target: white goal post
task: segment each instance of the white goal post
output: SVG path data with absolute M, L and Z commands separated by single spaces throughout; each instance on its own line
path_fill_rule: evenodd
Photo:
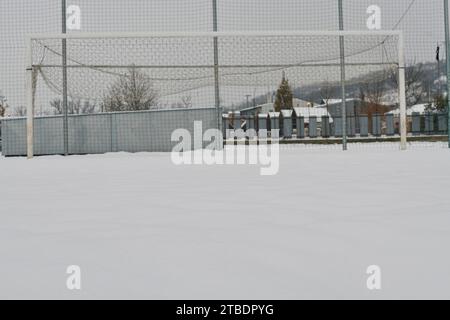
M 402 31 L 283 31 L 261 32 L 167 32 L 36 34 L 27 35 L 26 90 L 27 112 L 27 158 L 33 158 L 35 104 L 40 95 L 61 94 L 61 69 L 76 70 L 77 74 L 69 75 L 69 94 L 75 97 L 81 97 L 98 101 L 92 84 L 105 87 L 109 85 L 110 78 L 120 73 L 119 69 L 134 68 L 148 70 L 147 77 L 151 78 L 158 90 L 161 97 L 170 97 L 216 84 L 228 88 L 265 86 L 280 81 L 273 75 L 278 75 L 280 70 L 290 69 L 289 78 L 300 84 L 306 84 L 328 80 L 338 74 L 339 58 L 338 42 L 333 40 L 343 37 L 346 42 L 346 68 L 354 68 L 353 77 L 355 78 L 378 71 L 385 65 L 391 65 L 398 69 L 398 102 L 400 113 L 400 149 L 405 150 L 407 146 L 407 130 L 404 39 Z M 67 41 L 67 64 L 61 63 L 61 43 Z M 40 93 L 37 83 L 38 72 L 47 87 L 45 93 Z M 219 46 L 217 60 L 212 58 L 213 48 L 213 39 L 217 39 Z M 378 57 L 379 47 L 390 41 L 390 47 Z M 220 104 L 221 98 L 216 90 L 216 101 Z M 349 73 L 347 81 L 353 76 Z

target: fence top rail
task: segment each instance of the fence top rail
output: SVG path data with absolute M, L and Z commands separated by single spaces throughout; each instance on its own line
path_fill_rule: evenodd
M 402 30 L 385 30 L 363 31 L 350 30 L 340 31 L 304 31 L 280 30 L 278 31 L 261 31 L 225 32 L 112 32 L 92 33 L 88 32 L 64 34 L 60 33 L 38 33 L 28 34 L 27 39 L 89 39 L 112 38 L 148 38 L 152 37 L 167 38 L 190 37 L 262 37 L 285 36 L 371 36 L 402 36 Z
M 125 111 L 103 112 L 90 113 L 78 114 L 68 114 L 68 117 L 76 117 L 97 116 L 101 117 L 102 116 L 118 115 L 131 114 L 143 114 L 159 113 L 182 112 L 207 111 L 212 111 L 216 112 L 218 108 L 214 107 L 193 107 L 191 108 L 157 109 L 145 110 Z M 0 118 L 0 122 L 4 121 L 25 120 L 28 117 L 24 116 L 15 116 L 9 117 Z M 56 115 L 35 115 L 34 119 L 62 118 L 63 116 L 61 113 Z

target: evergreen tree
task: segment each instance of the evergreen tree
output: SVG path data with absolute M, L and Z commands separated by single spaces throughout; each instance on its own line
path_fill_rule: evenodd
M 277 91 L 274 106 L 276 112 L 280 112 L 281 110 L 288 109 L 293 109 L 293 93 L 288 81 L 285 76 L 285 73 L 283 72 L 282 80 L 280 85 Z
M 434 104 L 435 102 L 435 109 L 438 111 L 444 111 L 447 109 L 448 105 L 448 100 L 446 96 L 447 95 L 440 94 L 436 96 L 435 99 Z

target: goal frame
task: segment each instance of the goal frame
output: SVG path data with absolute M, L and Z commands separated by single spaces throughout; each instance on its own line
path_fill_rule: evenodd
M 263 32 L 256 31 L 234 32 L 220 32 L 216 31 L 212 32 L 96 32 L 92 33 L 88 32 L 63 34 L 59 33 L 37 33 L 26 35 L 26 94 L 27 116 L 26 126 L 27 130 L 27 158 L 33 158 L 34 154 L 33 148 L 34 142 L 34 114 L 33 91 L 33 62 L 32 41 L 40 39 L 44 40 L 85 39 L 103 39 L 144 38 L 156 37 L 160 38 L 189 37 L 208 37 L 212 40 L 222 37 L 240 36 L 257 37 L 292 36 L 333 36 L 337 37 L 356 36 L 394 36 L 398 37 L 397 45 L 398 57 L 398 86 L 400 117 L 400 150 L 407 150 L 407 129 L 406 96 L 405 61 L 404 38 L 402 30 L 392 30 L 386 31 L 382 30 L 368 31 L 281 31 Z M 346 128 L 343 128 L 344 132 L 346 132 Z

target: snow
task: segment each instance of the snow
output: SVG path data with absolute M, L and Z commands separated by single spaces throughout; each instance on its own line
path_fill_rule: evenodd
M 272 103 L 265 103 L 267 104 L 263 104 L 256 107 L 256 108 L 260 108 L 261 112 L 264 113 L 268 114 L 269 112 L 273 112 L 274 108 L 274 104 Z
M 275 106 L 274 108 L 274 103 L 270 102 L 268 103 L 262 104 L 255 107 L 246 108 L 240 111 L 248 111 L 256 109 L 260 109 L 260 112 L 270 114 L 268 113 L 274 112 Z M 305 109 L 306 108 L 310 108 L 311 103 L 307 101 L 296 98 L 292 98 L 294 99 L 292 100 L 294 109 L 297 108 L 301 108 Z
M 309 118 L 314 116 L 317 117 L 317 122 L 321 122 L 323 116 L 327 116 L 330 118 L 330 122 L 333 122 L 333 120 L 329 112 L 328 112 L 326 108 L 318 107 L 313 107 L 303 108 L 295 107 L 294 110 L 296 115 L 305 117 L 304 121 L 306 122 L 304 123 L 309 123 Z
M 41 157 L 30 160 L 22 158 L 0 158 L 1 229 L 0 234 L 0 298 L 50 298 L 71 299 L 94 298 L 213 299 L 292 299 L 313 298 L 336 299 L 450 298 L 450 151 L 442 144 L 412 144 L 406 152 L 398 151 L 398 144 L 351 144 L 349 152 L 341 152 L 339 146 L 281 146 L 280 171 L 276 176 L 260 176 L 258 166 L 176 166 L 171 163 L 169 154 L 115 154 L 61 157 Z M 66 287 L 66 267 L 79 264 L 82 274 L 82 291 L 69 291 Z M 366 287 L 366 268 L 371 265 L 381 266 L 382 290 L 370 292 Z
M 327 99 L 328 106 L 329 105 L 334 104 L 338 104 L 342 103 L 342 99 Z M 348 98 L 344 101 L 349 102 L 361 100 L 359 99 L 352 98 Z M 326 105 L 325 103 L 324 105 Z
M 286 118 L 291 118 L 293 114 L 293 110 L 281 110 L 281 115 Z
M 432 83 L 436 85 L 441 84 L 447 84 L 447 77 L 444 75 L 443 75 L 437 79 Z
M 407 108 L 407 115 L 410 116 L 414 113 L 417 113 L 424 114 L 426 110 L 427 106 L 427 104 L 418 104 Z M 386 113 L 386 114 L 390 114 L 399 115 L 400 113 L 400 109 L 398 108 L 391 111 Z
M 310 102 L 296 98 L 293 98 L 293 107 L 304 108 L 311 107 L 311 102 Z
M 280 116 L 280 112 L 269 112 L 268 115 L 269 113 L 269 118 L 273 119 L 274 118 L 279 118 Z

